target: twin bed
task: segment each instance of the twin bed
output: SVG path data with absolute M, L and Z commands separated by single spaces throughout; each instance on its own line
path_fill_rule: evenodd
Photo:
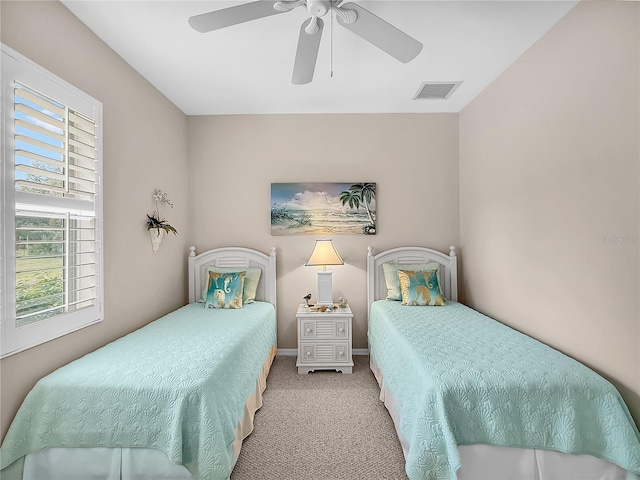
M 59 369 L 40 380 L 28 395 L 10 427 L 2 446 L 1 479 L 48 480 L 220 480 L 229 478 L 244 439 L 253 430 L 253 415 L 261 405 L 267 376 L 276 351 L 276 267 L 275 248 L 268 255 L 245 248 L 220 248 L 196 255 L 192 246 L 189 257 L 189 304 Z M 210 269 L 242 272 L 251 270 L 259 273 L 254 301 L 238 309 L 204 308 Z
M 451 247 L 449 256 L 421 246 L 389 250 L 375 255 L 370 247 L 368 253 L 368 336 L 371 368 L 381 388 L 380 395 L 391 415 L 405 455 L 407 476 L 412 480 L 525 480 L 623 480 L 640 476 L 640 435 L 626 406 L 615 388 L 587 367 L 551 348 L 457 302 L 457 261 L 455 248 Z M 437 270 L 442 292 L 447 301 L 445 306 L 412 306 L 386 299 L 391 293 L 385 280 L 385 264 L 393 264 L 396 270 Z
M 640 435 L 619 393 L 606 381 L 580 363 L 457 302 L 457 260 L 453 246 L 448 255 L 422 247 L 400 248 L 376 254 L 369 248 L 367 260 L 368 332 L 371 368 L 380 386 L 380 395 L 391 415 L 406 458 L 406 472 L 411 480 L 570 480 L 579 479 L 638 480 L 640 476 Z M 1 479 L 50 480 L 228 480 L 244 440 L 253 428 L 253 415 L 260 406 L 267 376 L 276 351 L 276 288 L 275 249 L 268 255 L 249 249 L 232 247 L 212 250 L 196 256 L 194 247 L 189 254 L 189 304 L 41 379 L 27 396 L 8 432 L 1 450 Z M 425 265 L 434 268 L 446 306 L 409 306 L 390 299 L 384 271 L 391 265 L 410 271 Z M 207 288 L 211 270 L 237 272 L 259 269 L 260 274 L 255 293 L 255 303 L 245 303 L 241 309 L 208 308 Z

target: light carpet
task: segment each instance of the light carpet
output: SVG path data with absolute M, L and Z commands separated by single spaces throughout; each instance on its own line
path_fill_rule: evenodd
M 355 356 L 353 374 L 345 375 L 332 371 L 319 371 L 303 375 L 297 374 L 296 357 L 276 357 L 269 375 L 261 409 L 256 412 L 253 433 L 245 439 L 240 455 L 231 476 L 231 480 L 299 480 L 334 480 L 371 479 L 406 480 L 402 450 L 391 419 L 379 396 L 379 387 L 369 367 L 369 356 Z

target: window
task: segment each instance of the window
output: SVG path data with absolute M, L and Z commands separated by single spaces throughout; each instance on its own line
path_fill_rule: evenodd
M 103 316 L 102 229 L 102 188 L 101 181 L 102 159 L 102 104 L 2 44 L 2 159 L 0 171 L 3 193 L 0 197 L 1 247 L 0 308 L 2 337 L 0 343 L 0 355 L 4 357 L 53 339 L 102 320 Z

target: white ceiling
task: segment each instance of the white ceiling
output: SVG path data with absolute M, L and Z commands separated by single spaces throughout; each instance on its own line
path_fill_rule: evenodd
M 188 24 L 188 17 L 243 3 L 215 0 L 188 1 L 178 0 L 107 1 L 63 0 L 63 4 L 136 70 L 187 115 L 287 113 L 315 113 L 458 112 L 466 105 L 575 5 L 577 1 L 549 1 L 354 0 L 359 4 L 424 44 L 423 50 L 413 61 L 403 64 L 326 17 L 314 78 L 309 85 L 291 85 L 291 78 L 300 26 L 309 16 L 304 8 L 206 33 L 195 32 Z M 463 81 L 448 100 L 412 100 L 421 84 L 428 81 Z

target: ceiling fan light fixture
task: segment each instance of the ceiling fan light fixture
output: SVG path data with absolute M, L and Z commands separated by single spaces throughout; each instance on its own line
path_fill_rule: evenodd
M 190 17 L 188 21 L 192 28 L 199 32 L 204 33 L 267 17 L 289 12 L 300 6 L 305 6 L 311 17 L 302 24 L 299 32 L 292 84 L 306 84 L 312 80 L 319 49 L 324 22 L 321 18 L 332 10 L 336 10 L 336 19 L 338 24 L 403 63 L 410 61 L 418 55 L 424 46 L 420 42 L 362 7 L 352 2 L 345 3 L 341 0 L 259 0 L 208 12 Z
M 310 14 L 315 17 L 321 17 L 327 14 L 331 8 L 331 0 L 307 0 L 307 8 Z

